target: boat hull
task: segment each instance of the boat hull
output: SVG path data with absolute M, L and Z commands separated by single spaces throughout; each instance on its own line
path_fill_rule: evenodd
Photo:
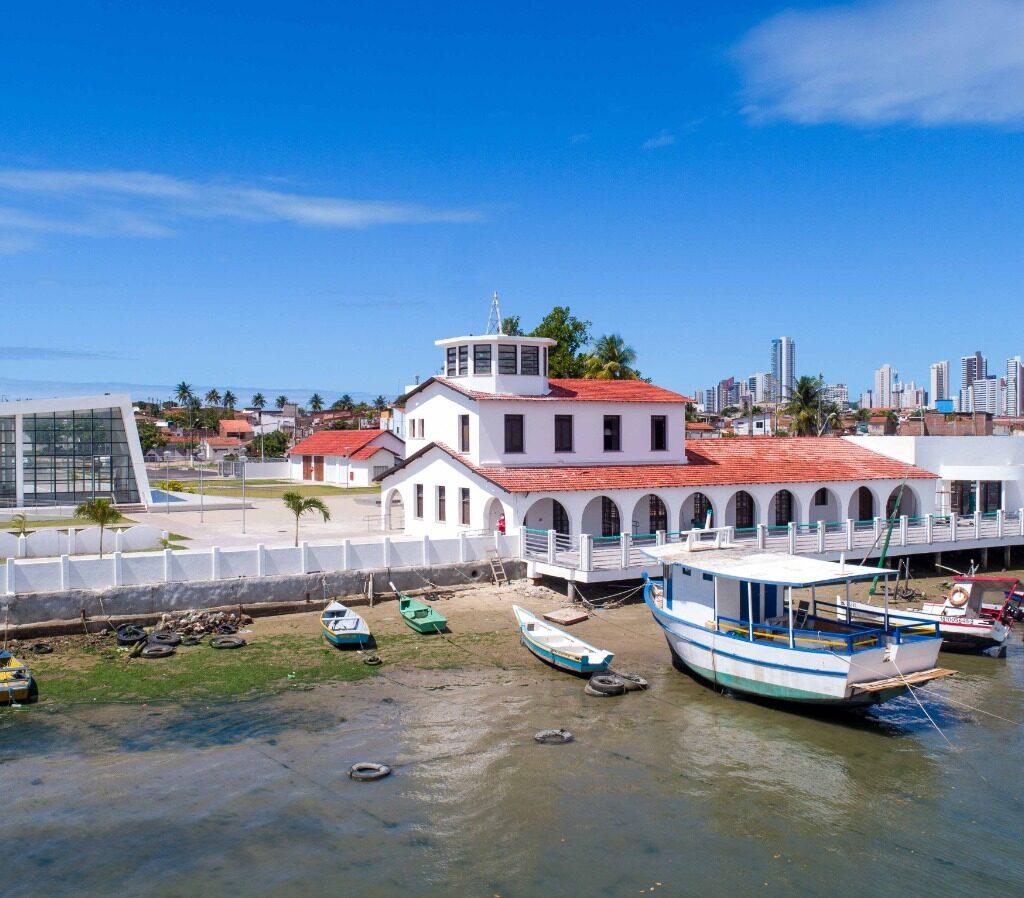
M 909 687 L 901 681 L 883 689 L 862 690 L 857 687 L 898 676 L 899 670 L 918 671 L 932 668 L 939 649 L 935 639 L 857 652 L 853 659 L 834 653 L 765 645 L 716 631 L 668 614 L 645 597 L 652 615 L 664 632 L 675 661 L 714 686 L 759 699 L 825 707 L 854 708 L 879 704 L 906 692 Z
M 331 631 L 326 626 L 321 625 L 322 634 L 327 642 L 337 647 L 359 646 L 363 646 L 369 642 L 371 638 L 371 634 L 367 632 L 341 633 Z
M 588 656 L 577 657 L 559 652 L 532 639 L 525 632 L 521 630 L 523 643 L 535 656 L 561 670 L 583 675 L 589 675 L 606 671 L 610 664 L 613 656 L 609 655 L 600 662 L 594 663 L 590 661 Z

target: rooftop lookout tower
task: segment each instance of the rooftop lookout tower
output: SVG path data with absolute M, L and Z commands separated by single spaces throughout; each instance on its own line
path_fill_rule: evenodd
M 443 350 L 442 376 L 455 382 L 466 389 L 483 393 L 534 396 L 546 395 L 549 391 L 548 374 L 548 353 L 558 342 L 549 338 L 489 334 L 481 336 L 468 336 L 443 339 L 434 342 Z

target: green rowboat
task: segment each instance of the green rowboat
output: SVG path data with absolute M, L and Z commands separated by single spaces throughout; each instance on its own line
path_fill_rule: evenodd
M 412 598 L 399 593 L 399 610 L 407 625 L 415 631 L 422 634 L 437 633 L 444 631 L 447 625 L 446 618 L 427 605 Z

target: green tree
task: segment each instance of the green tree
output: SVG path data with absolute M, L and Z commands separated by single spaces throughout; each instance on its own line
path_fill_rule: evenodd
M 224 392 L 223 401 L 224 407 L 233 412 L 237 404 L 237 396 L 229 389 Z
M 343 394 L 339 399 L 332 403 L 331 408 L 333 410 L 351 411 L 354 406 L 353 398 L 348 394 Z
M 501 324 L 501 334 L 509 336 L 524 336 L 520 322 L 520 316 L 509 316 L 502 318 Z
M 324 402 L 319 393 L 314 393 L 309 400 L 309 408 L 314 413 L 318 413 L 322 411 L 324 407 Z
M 633 366 L 636 360 L 636 351 L 626 344 L 619 334 L 611 334 L 600 337 L 596 342 L 592 351 L 584 357 L 584 377 L 591 379 L 614 380 L 636 380 L 640 374 Z
M 294 545 L 298 547 L 299 529 L 300 518 L 305 514 L 312 512 L 319 512 L 324 522 L 330 521 L 330 512 L 323 500 L 317 497 L 305 497 L 296 492 L 288 491 L 281 496 L 286 507 L 295 515 L 295 538 Z
M 221 401 L 221 395 L 216 388 L 211 388 L 205 395 L 205 400 L 207 405 L 213 407 L 220 407 Z
M 265 408 L 267 400 L 262 393 L 259 392 L 254 394 L 251 400 L 251 406 L 260 412 Z
M 865 423 L 871 418 L 871 410 L 868 408 L 858 408 L 854 415 L 855 419 L 858 423 Z
M 729 405 L 722 409 L 721 413 L 722 417 L 727 418 L 733 417 L 737 415 L 740 411 L 738 407 L 733 405 Z
M 25 536 L 28 531 L 28 519 L 25 513 L 19 513 L 12 515 L 9 522 L 12 530 L 13 530 L 20 536 Z
M 373 402 L 373 407 L 377 412 L 381 412 L 387 409 L 389 404 L 387 399 L 382 395 L 378 395 Z
M 276 398 L 275 403 L 276 408 L 280 410 L 284 409 L 285 405 L 287 405 L 289 401 L 287 397 L 283 393 Z
M 289 446 L 289 439 L 287 434 L 282 431 L 278 430 L 267 434 L 262 437 L 262 450 L 265 457 L 271 457 L 276 458 L 283 457 Z
M 137 423 L 137 428 L 142 450 L 144 453 L 153 448 L 164 446 L 167 441 L 165 436 L 157 429 L 155 425 L 147 421 L 141 421 Z
M 549 376 L 555 378 L 578 378 L 584 376 L 584 358 L 581 351 L 591 340 L 591 322 L 580 319 L 573 315 L 567 306 L 555 306 L 532 332 L 530 336 L 545 337 L 556 340 L 558 345 L 551 349 L 549 356 Z
M 123 516 L 113 505 L 109 499 L 103 498 L 93 498 L 77 506 L 74 513 L 75 517 L 88 520 L 100 527 L 99 553 L 101 559 L 103 556 L 103 539 L 105 528 L 122 520 Z
M 180 406 L 185 406 L 192 397 L 193 395 L 192 386 L 186 382 L 182 380 L 175 389 L 175 396 Z

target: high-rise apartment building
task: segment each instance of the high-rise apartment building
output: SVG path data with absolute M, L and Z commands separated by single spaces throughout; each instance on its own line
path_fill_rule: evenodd
M 950 398 L 949 369 L 949 361 L 940 361 L 930 365 L 930 401 L 933 408 L 936 402 Z
M 795 341 L 788 337 L 784 336 L 772 340 L 771 347 L 771 367 L 772 389 L 771 397 L 773 402 L 786 402 L 791 398 L 795 382 L 796 360 L 796 354 Z
M 866 409 L 870 409 L 874 407 L 874 395 L 872 390 L 867 390 L 860 393 L 859 404 L 859 408 Z
M 1024 415 L 1024 366 L 1019 355 L 1006 360 L 1006 403 L 1005 414 L 1012 416 Z
M 825 402 L 834 403 L 842 409 L 846 409 L 849 405 L 849 396 L 847 384 L 830 384 L 823 387 L 822 397 Z
M 747 387 L 752 398 L 755 403 L 766 403 L 772 401 L 772 386 L 773 380 L 770 373 L 758 373 L 750 376 L 747 380 Z
M 987 363 L 979 350 L 972 354 L 961 358 L 961 391 L 965 391 L 973 384 L 975 380 L 987 377 Z
M 892 365 L 886 363 L 875 371 L 873 392 L 874 407 L 879 408 L 893 408 L 893 386 L 894 374 Z

